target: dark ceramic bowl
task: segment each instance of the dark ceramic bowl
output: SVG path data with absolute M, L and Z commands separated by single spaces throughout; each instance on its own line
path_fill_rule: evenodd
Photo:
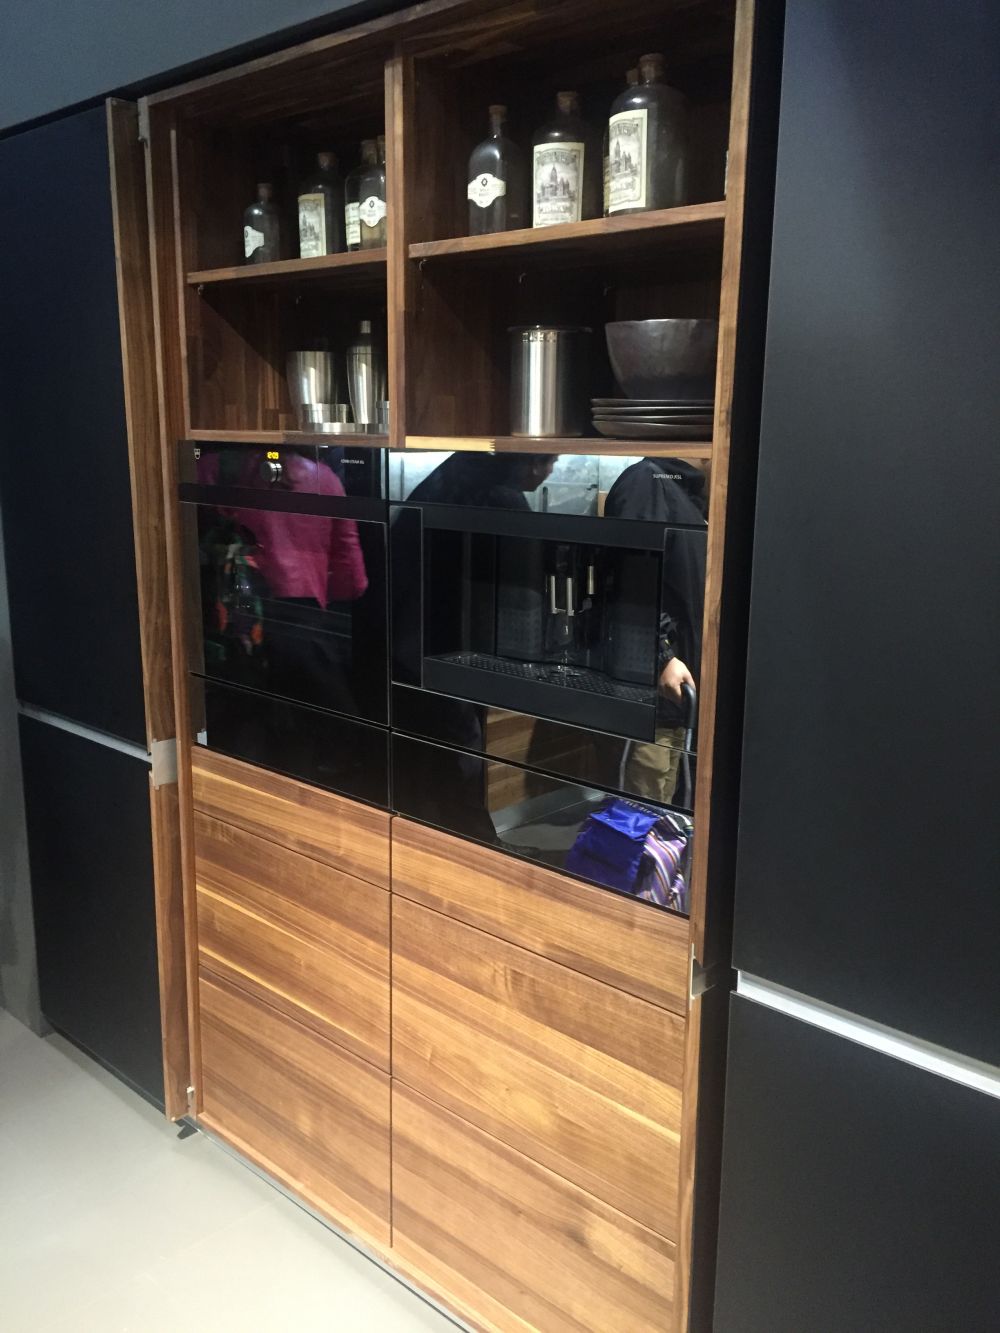
M 607 344 L 612 368 L 624 395 L 636 398 L 713 397 L 719 321 L 710 319 L 649 319 L 645 320 L 612 322 L 605 325 Z

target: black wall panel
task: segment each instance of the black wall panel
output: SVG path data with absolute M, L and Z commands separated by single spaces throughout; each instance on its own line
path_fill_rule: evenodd
M 163 1088 L 150 819 L 148 765 L 141 760 L 31 719 L 21 718 L 20 735 L 37 944 L 41 1010 L 49 1021 L 162 1106 Z
M 1000 443 L 1000 246 L 997 241 L 1000 9 L 992 0 L 789 0 L 787 10 L 752 596 L 735 933 L 736 966 L 959 1051 L 1000 1064 L 1000 973 L 995 957 L 1000 931 L 1000 749 L 997 745 Z
M 102 107 L 0 142 L 0 290 L 4 294 L 0 322 L 0 481 L 16 685 L 22 701 L 141 743 L 145 740 L 137 601 L 105 114 Z
M 732 1002 L 715 1333 L 994 1333 L 1000 1308 L 1000 1101 L 857 1045 L 736 996 Z

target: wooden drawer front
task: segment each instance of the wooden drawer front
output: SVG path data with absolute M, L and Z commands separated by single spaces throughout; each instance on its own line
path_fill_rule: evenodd
M 393 1076 L 663 1235 L 676 1239 L 684 1020 L 642 1000 L 397 897 L 393 905 Z
M 675 915 L 397 817 L 393 822 L 393 891 L 640 997 L 682 1014 L 686 1011 L 688 976 L 688 921 Z
M 393 1223 L 395 1252 L 495 1329 L 560 1333 L 661 1333 L 671 1326 L 675 1253 L 672 1243 L 393 1080 Z
M 382 1068 L 389 1070 L 389 894 L 384 890 L 195 811 L 195 834 L 199 956 L 201 964 Z
M 202 971 L 200 984 L 202 1119 L 309 1202 L 345 1225 L 383 1244 L 389 1244 L 390 1133 L 389 1077 L 224 981 Z
M 259 835 L 382 887 L 389 887 L 389 816 L 385 813 L 300 782 L 195 746 L 192 752 L 194 805 L 206 814 Z

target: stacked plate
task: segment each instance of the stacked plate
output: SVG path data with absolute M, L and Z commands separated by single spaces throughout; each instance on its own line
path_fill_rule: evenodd
M 643 398 L 593 398 L 592 403 L 594 428 L 604 436 L 628 439 L 703 440 L 712 438 L 713 400 L 704 398 L 647 399 Z

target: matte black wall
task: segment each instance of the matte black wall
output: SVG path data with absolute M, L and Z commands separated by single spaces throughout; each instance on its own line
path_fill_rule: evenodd
M 997 238 L 1000 12 L 994 0 L 789 0 L 786 20 L 752 592 L 735 931 L 735 964 L 749 972 L 968 1055 L 1000 1065 L 1000 974 L 995 953 L 1000 931 L 1000 750 L 997 745 L 1000 440 L 1000 258 Z
M 79 0 L 5 0 L 0 21 L 0 130 L 124 88 L 160 79 L 168 72 L 257 42 L 277 47 L 293 40 L 301 30 L 324 30 L 402 6 L 385 0 L 240 0 L 236 3 L 207 3 L 203 0 L 102 0 L 98 3 L 83 3 Z
M 1000 1100 L 900 1062 L 740 998 L 733 999 L 723 1175 L 724 1187 L 714 1333 L 994 1333 L 1000 1302 L 997 1255 L 1000 1238 Z

